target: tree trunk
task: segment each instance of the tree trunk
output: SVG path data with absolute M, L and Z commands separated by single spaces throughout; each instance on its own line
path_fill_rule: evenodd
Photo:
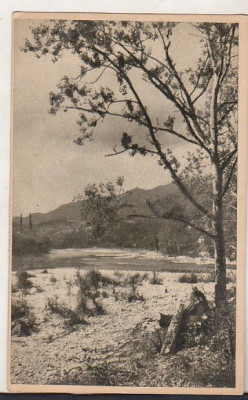
M 215 251 L 215 302 L 217 307 L 222 301 L 226 300 L 226 266 L 225 245 L 223 229 L 224 228 L 220 227 L 216 230 Z
M 168 328 L 167 333 L 162 346 L 161 350 L 161 354 L 173 354 L 182 346 L 183 342 L 183 335 L 187 330 L 187 324 L 192 316 L 197 316 L 201 319 L 202 316 L 207 314 L 209 310 L 208 302 L 204 294 L 196 288 L 193 288 L 188 304 L 183 303 L 179 304 L 179 306 L 173 317 L 171 319 Z M 166 318 L 165 322 L 168 322 L 168 317 L 170 316 L 162 315 Z M 160 325 L 161 327 L 161 320 Z
M 218 76 L 216 71 L 214 71 L 212 82 L 212 93 L 210 107 L 210 130 L 213 149 L 212 163 L 213 175 L 213 203 L 212 207 L 213 215 L 213 221 L 212 225 L 215 237 L 214 241 L 215 251 L 215 271 L 216 275 L 215 280 L 215 301 L 217 308 L 221 303 L 222 301 L 226 299 L 226 266 L 225 245 L 223 225 L 223 203 L 222 199 L 223 191 L 223 171 L 220 164 L 218 146 L 219 146 L 218 135 L 218 125 L 217 121 L 218 97 L 220 86 Z
M 217 308 L 226 298 L 226 263 L 225 244 L 223 224 L 223 212 L 222 189 L 222 171 L 216 166 L 213 181 L 213 217 L 214 215 L 213 225 L 215 236 L 214 244 L 215 250 L 215 301 Z
M 160 354 L 166 354 L 173 353 L 176 351 L 176 347 L 178 338 L 178 333 L 179 335 L 181 321 L 183 317 L 185 309 L 185 308 L 184 304 L 180 304 L 178 309 L 174 316 L 172 318 L 164 341 L 161 350 Z

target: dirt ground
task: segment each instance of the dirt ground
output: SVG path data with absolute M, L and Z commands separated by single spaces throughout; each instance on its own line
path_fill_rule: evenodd
M 86 317 L 88 325 L 78 325 L 73 329 L 69 329 L 65 326 L 63 318 L 50 312 L 47 307 L 47 300 L 53 298 L 73 309 L 76 305 L 78 288 L 74 285 L 77 268 L 57 268 L 44 273 L 40 270 L 33 270 L 31 280 L 34 286 L 24 298 L 32 308 L 37 320 L 38 331 L 27 337 L 12 336 L 11 347 L 11 384 L 94 384 L 91 371 L 99 373 L 95 384 L 106 384 L 112 384 L 111 376 L 115 375 L 119 385 L 147 386 L 147 383 L 142 381 L 142 369 L 149 369 L 149 362 L 145 359 L 150 350 L 149 345 L 149 335 L 155 334 L 159 327 L 160 312 L 166 314 L 173 315 L 180 303 L 187 301 L 194 285 L 203 292 L 209 301 L 213 301 L 214 283 L 210 282 L 200 282 L 196 284 L 179 283 L 178 279 L 181 273 L 159 272 L 158 277 L 162 280 L 162 284 L 154 285 L 149 282 L 152 277 L 152 273 L 148 273 L 148 277 L 137 287 L 137 292 L 144 297 L 144 301 L 127 302 L 126 295 L 130 288 L 123 286 L 119 286 L 114 289 L 111 285 L 103 288 L 102 298 L 101 302 L 105 311 L 104 315 Z M 124 280 L 128 276 L 136 272 L 122 271 L 118 274 L 114 271 L 99 270 L 103 275 Z M 154 354 L 155 362 L 161 362 L 161 355 Z M 18 292 L 13 294 L 13 299 L 18 299 L 22 295 Z M 104 368 L 109 369 L 108 378 L 104 372 Z M 16 276 L 13 272 L 13 285 L 16 281 Z M 80 375 L 80 383 L 75 377 Z M 197 274 L 199 278 L 205 274 Z

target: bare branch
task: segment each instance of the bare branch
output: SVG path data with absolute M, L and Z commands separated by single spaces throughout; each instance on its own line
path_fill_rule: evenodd
M 222 197 L 224 197 L 229 188 L 230 183 L 235 169 L 237 163 L 237 159 L 236 157 L 235 161 L 234 161 L 232 166 L 228 177 L 222 193 Z
M 123 153 L 129 151 L 129 149 L 125 149 L 120 151 L 116 151 L 115 147 L 117 146 L 115 146 L 113 149 L 114 153 L 106 154 L 105 157 L 109 157 L 118 155 Z
M 237 152 L 237 147 L 235 147 L 235 148 L 231 153 L 230 152 L 228 156 L 222 164 L 221 167 L 222 171 L 224 171 L 224 169 L 228 166 L 231 161 L 233 157 Z

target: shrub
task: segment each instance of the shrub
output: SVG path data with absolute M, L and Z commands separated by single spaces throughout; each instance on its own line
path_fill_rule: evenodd
M 45 274 L 49 273 L 48 272 L 48 271 L 49 270 L 45 269 L 40 273 Z
M 145 301 L 145 299 L 142 294 L 141 296 L 139 293 L 138 293 L 136 289 L 132 289 L 130 293 L 129 293 L 127 298 L 128 302 L 143 301 L 141 302 Z
M 14 285 L 12 284 L 11 288 L 11 292 L 13 293 L 17 293 L 18 292 L 18 288 Z
M 12 301 L 11 306 L 11 319 L 12 321 L 17 320 L 28 315 L 29 311 L 29 308 L 27 302 L 23 300 L 22 301 L 18 300 L 14 300 L 16 301 Z
M 57 297 L 55 297 L 55 298 L 47 300 L 47 307 L 52 313 L 56 314 L 65 319 L 65 325 L 68 327 L 73 327 L 74 325 L 81 324 L 86 324 L 85 320 L 80 313 L 77 312 L 67 307 L 63 304 L 59 303 Z
M 150 281 L 150 284 L 155 285 L 162 285 L 163 283 L 163 279 L 162 279 L 158 277 L 156 272 L 154 270 L 153 275 L 153 276 Z
M 71 290 L 73 286 L 73 283 L 70 279 L 69 281 L 65 280 L 67 287 L 67 293 L 70 299 L 71 295 Z
M 50 279 L 51 284 L 52 283 L 56 283 L 57 281 L 57 280 L 54 276 L 53 274 Z
M 124 275 L 123 272 L 119 271 L 120 270 L 115 270 L 114 273 L 115 276 L 119 279 L 123 278 Z
M 31 275 L 26 271 L 18 271 L 16 277 L 17 275 L 17 287 L 22 290 L 25 291 L 33 287 L 33 284 L 31 280 L 29 278 L 33 275 Z
M 148 274 L 145 274 L 141 275 L 140 273 L 136 273 L 131 275 L 130 275 L 125 279 L 124 284 L 125 285 L 130 285 L 132 288 L 142 284 L 143 280 L 146 280 L 148 278 Z
M 89 285 L 97 289 L 100 287 L 104 287 L 110 285 L 115 285 L 119 283 L 116 280 L 106 276 L 102 274 L 102 273 L 95 269 L 92 269 L 88 271 L 87 272 L 84 278 L 85 279 L 89 282 Z
M 76 280 L 79 289 L 78 292 L 78 309 L 82 309 L 86 314 L 91 316 L 96 315 L 100 315 L 104 314 L 104 309 L 99 300 L 100 296 L 100 288 L 110 284 L 114 284 L 112 279 L 102 275 L 99 271 L 95 270 L 88 270 L 85 276 L 81 276 L 79 272 L 77 273 Z
M 197 283 L 198 281 L 197 275 L 192 272 L 189 274 L 185 274 L 180 276 L 178 280 L 181 283 L 191 283 L 189 284 Z
M 198 277 L 198 282 L 210 283 L 210 282 L 214 283 L 215 281 L 215 273 L 213 270 L 212 272 L 205 274 L 199 276 L 201 277 Z
M 39 285 L 36 285 L 36 289 L 37 293 L 43 293 L 44 292 L 44 288 L 43 290 Z
M 91 313 L 87 303 L 87 299 L 83 296 L 79 294 L 78 303 L 76 309 L 76 311 L 80 314 L 84 315 L 88 315 L 88 317 Z
M 11 323 L 12 321 L 11 327 L 12 333 L 13 335 L 24 336 L 28 336 L 37 331 L 37 327 L 35 315 L 34 314 L 31 310 L 26 301 L 22 300 L 15 300 L 17 301 L 12 301 L 11 308 Z
M 145 281 L 149 279 L 149 274 L 148 273 L 144 273 L 142 276 L 142 281 Z

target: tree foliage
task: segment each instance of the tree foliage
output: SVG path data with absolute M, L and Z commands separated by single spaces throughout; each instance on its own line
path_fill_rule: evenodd
M 123 177 L 118 177 L 115 183 L 110 181 L 106 183 L 100 183 L 99 185 L 93 184 L 87 185 L 84 191 L 84 195 L 77 196 L 77 199 L 81 200 L 81 212 L 83 220 L 86 221 L 86 225 L 92 228 L 92 236 L 94 240 L 100 238 L 119 221 L 120 198 L 117 196 L 120 195 L 124 179 Z

